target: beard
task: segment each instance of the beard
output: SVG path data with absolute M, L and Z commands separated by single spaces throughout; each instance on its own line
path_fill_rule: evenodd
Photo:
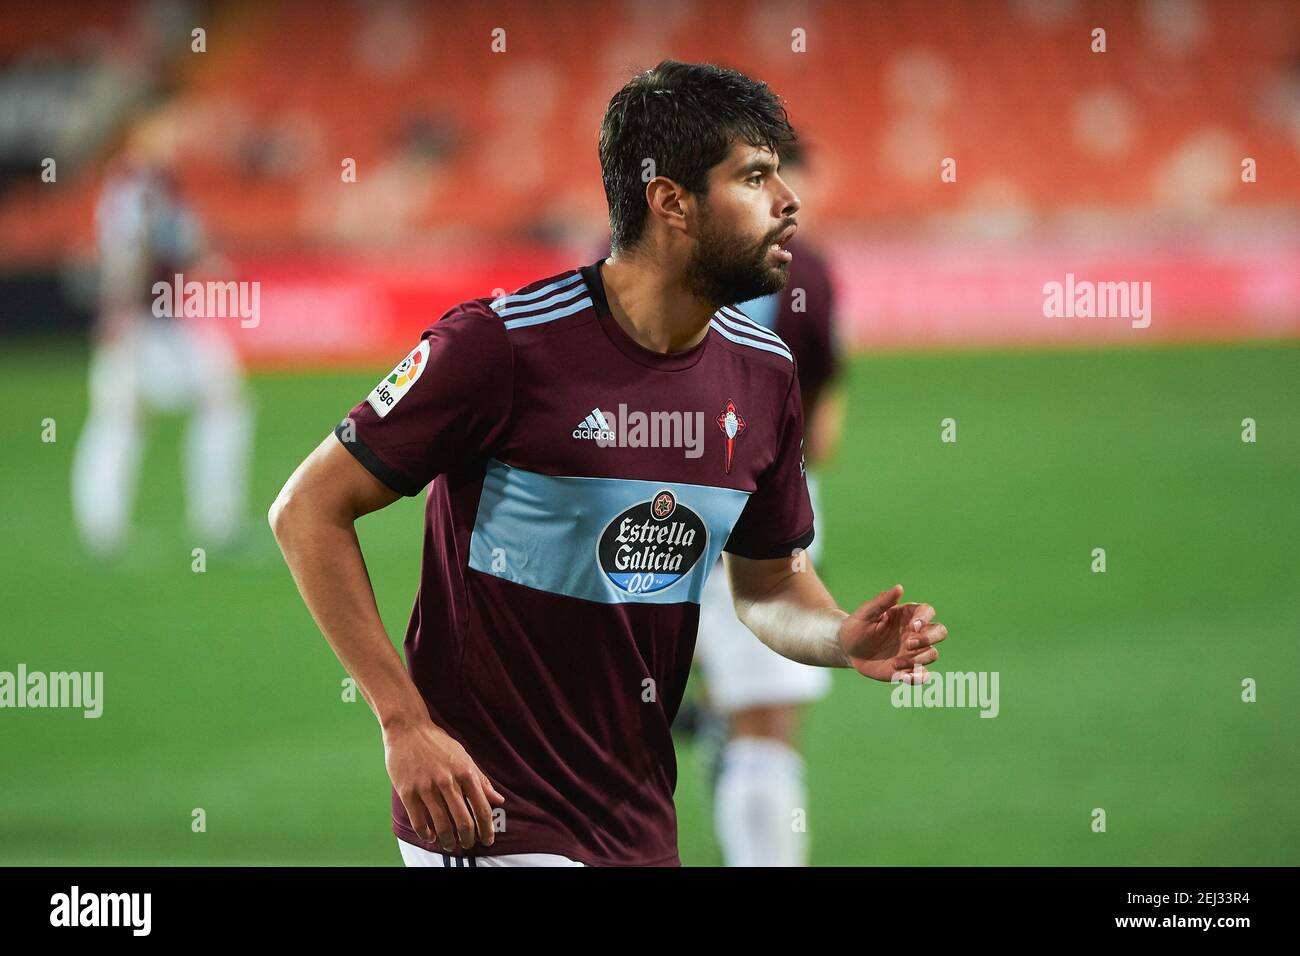
M 741 237 L 716 231 L 710 218 L 703 222 L 698 243 L 686 262 L 683 279 L 686 291 L 717 308 L 743 302 L 782 291 L 789 280 L 788 262 L 773 263 L 768 262 L 770 246 L 785 228 L 785 224 L 756 242 L 750 242 Z

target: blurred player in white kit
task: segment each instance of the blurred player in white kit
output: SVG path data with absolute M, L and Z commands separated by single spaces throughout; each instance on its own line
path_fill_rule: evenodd
M 252 417 L 236 355 L 215 320 L 177 318 L 154 306 L 153 284 L 197 268 L 201 252 L 200 224 L 180 196 L 170 175 L 175 132 L 163 117 L 136 126 L 119 161 L 108 173 L 95 211 L 100 268 L 100 306 L 89 373 L 89 414 L 75 453 L 72 479 L 74 512 L 78 530 L 88 550 L 104 558 L 120 553 L 127 540 L 148 412 L 185 410 L 189 414 L 183 451 L 188 522 L 197 546 L 219 549 L 233 544 L 243 526 Z
M 830 685 L 831 671 L 794 662 L 767 647 L 737 619 L 725 573 L 710 574 L 702 596 L 696 657 L 707 683 L 708 707 L 726 722 L 726 739 L 719 761 L 714 792 L 714 827 L 727 866 L 806 866 L 809 852 L 808 831 L 797 825 L 796 812 L 808 810 L 803 761 L 799 748 L 799 725 L 805 705 L 825 695 Z M 777 333 L 795 354 L 807 428 L 805 444 L 806 478 L 816 521 L 816 535 L 804 558 L 818 566 L 824 532 L 817 469 L 831 457 L 840 435 L 843 403 L 834 385 L 839 362 L 834 325 L 834 295 L 829 273 L 822 259 L 797 236 L 789 246 L 794 253 L 787 289 L 776 294 L 736 305 L 741 312 Z M 780 174 L 805 200 L 800 225 L 807 221 L 814 186 L 803 179 L 804 156 L 798 143 L 781 154 Z

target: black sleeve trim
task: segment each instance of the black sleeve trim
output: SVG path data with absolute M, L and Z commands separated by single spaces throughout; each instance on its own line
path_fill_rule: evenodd
M 339 442 L 352 454 L 354 458 L 376 478 L 392 490 L 409 497 L 418 495 L 423 491 L 424 485 L 413 488 L 410 481 L 397 473 L 386 464 L 354 434 L 350 440 L 346 440 L 342 434 L 347 423 L 346 419 L 336 426 L 334 433 Z
M 783 547 L 758 551 L 744 551 L 732 546 L 732 542 L 729 539 L 723 550 L 751 560 L 764 560 L 791 557 L 796 549 L 805 550 L 810 546 L 814 538 L 814 527 L 810 526 L 806 532 L 793 541 Z

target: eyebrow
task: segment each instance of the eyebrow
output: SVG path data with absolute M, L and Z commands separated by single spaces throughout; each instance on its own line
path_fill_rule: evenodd
M 746 164 L 740 172 L 741 176 L 746 178 L 754 172 L 773 173 L 777 172 L 778 168 L 778 164 L 769 159 L 755 159 Z

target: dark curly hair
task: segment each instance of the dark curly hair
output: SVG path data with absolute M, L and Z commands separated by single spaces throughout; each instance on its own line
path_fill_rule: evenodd
M 603 183 L 608 203 L 612 252 L 633 248 L 642 237 L 648 208 L 645 197 L 644 162 L 652 159 L 655 173 L 673 180 L 693 194 L 707 195 L 708 171 L 726 158 L 735 139 L 782 154 L 798 139 L 779 97 L 764 83 L 722 66 L 664 60 L 652 69 L 637 75 L 612 97 L 602 122 L 598 141 Z

